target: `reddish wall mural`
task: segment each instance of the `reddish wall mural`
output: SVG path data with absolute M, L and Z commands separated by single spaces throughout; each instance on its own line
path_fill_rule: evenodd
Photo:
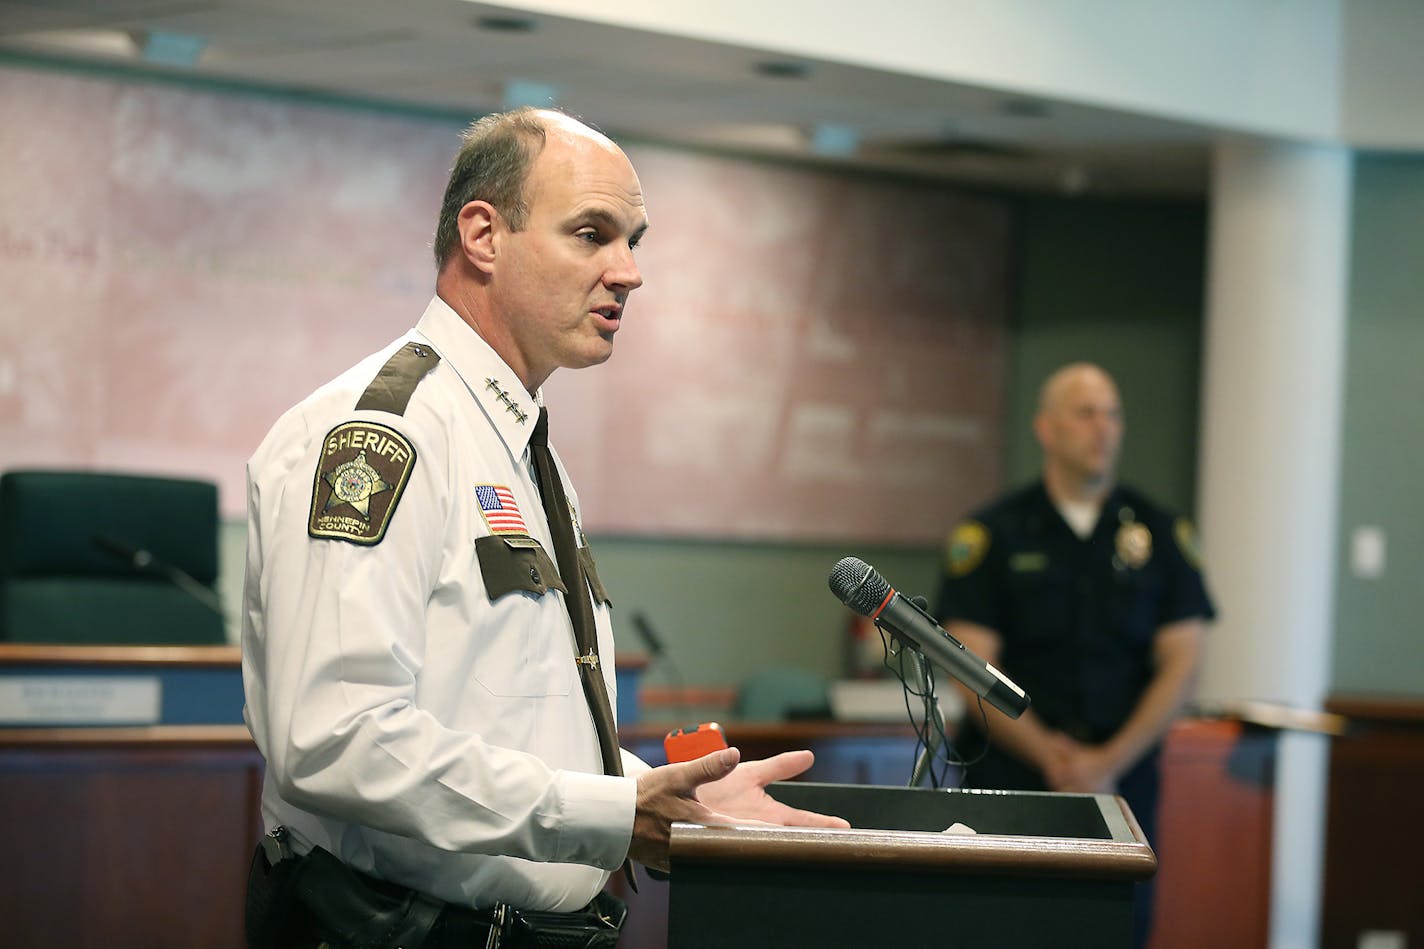
M 102 468 L 201 476 L 219 482 L 225 514 L 241 516 L 244 462 L 276 416 L 308 391 L 410 326 L 433 291 L 430 235 L 459 130 L 458 123 L 145 82 L 0 67 L 0 465 Z M 1011 217 L 1002 203 L 928 187 L 630 144 L 654 224 L 638 254 L 647 284 L 634 295 L 611 362 L 593 370 L 557 373 L 547 386 L 555 442 L 576 480 L 590 531 L 633 535 L 934 543 L 957 514 L 1000 486 Z

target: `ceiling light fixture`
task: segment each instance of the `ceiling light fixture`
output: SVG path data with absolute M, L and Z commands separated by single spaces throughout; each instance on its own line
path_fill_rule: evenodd
M 43 51 L 110 58 L 133 59 L 139 57 L 142 40 L 126 30 L 107 28 L 81 28 L 69 30 L 44 31 L 24 34 L 16 34 L 15 38 L 26 47 Z
M 489 15 L 477 17 L 474 22 L 477 28 L 491 32 L 514 33 L 532 33 L 537 29 L 537 23 L 532 17 Z
M 757 62 L 752 69 L 759 75 L 769 78 L 790 80 L 807 78 L 811 70 L 809 65 L 803 62 L 791 60 L 770 60 Z

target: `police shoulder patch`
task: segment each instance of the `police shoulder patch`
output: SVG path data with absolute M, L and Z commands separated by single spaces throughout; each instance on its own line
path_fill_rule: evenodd
M 947 567 L 951 576 L 962 577 L 972 572 L 980 564 L 989 548 L 991 540 L 990 532 L 986 526 L 976 520 L 966 520 L 957 525 L 950 536 L 947 548 Z
M 1200 554 L 1196 531 L 1192 522 L 1184 517 L 1179 517 L 1175 523 L 1173 532 L 1179 548 L 1184 558 L 1193 569 L 1200 571 L 1201 567 Z
M 323 440 L 317 465 L 308 529 L 310 537 L 337 539 L 368 546 L 378 544 L 383 538 L 416 461 L 416 453 L 408 439 L 384 424 L 362 421 L 350 421 L 334 427 Z

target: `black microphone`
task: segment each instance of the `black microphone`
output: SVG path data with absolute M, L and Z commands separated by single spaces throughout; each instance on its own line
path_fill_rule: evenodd
M 109 535 L 99 534 L 90 538 L 95 545 L 127 563 L 138 571 L 158 575 L 194 598 L 226 621 L 226 613 L 220 597 L 210 588 L 177 566 L 157 557 L 150 551 Z
M 661 639 L 655 632 L 644 614 L 640 612 L 634 612 L 631 618 L 635 628 L 651 656 L 656 657 L 662 656 L 665 650 Z
M 687 691 L 684 681 L 676 664 L 667 650 L 664 643 L 642 611 L 634 611 L 631 616 L 634 628 L 648 651 L 650 662 L 656 661 L 660 662 L 676 700 L 673 704 L 681 716 L 687 714 Z
M 829 577 L 830 590 L 851 610 L 866 617 L 918 650 L 977 694 L 1011 718 L 1018 718 L 1031 702 L 1020 687 L 945 631 L 927 612 L 897 592 L 874 568 L 857 558 L 847 557 L 838 562 Z
M 146 570 L 152 566 L 154 561 L 151 552 L 108 535 L 101 534 L 92 536 L 92 541 L 95 545 L 118 558 L 126 561 L 135 568 L 141 570 Z

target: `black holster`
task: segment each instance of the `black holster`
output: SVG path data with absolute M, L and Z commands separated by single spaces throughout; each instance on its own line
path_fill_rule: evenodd
M 340 949 L 417 949 L 424 945 L 446 904 L 419 892 L 357 873 L 320 847 L 300 857 L 291 852 L 283 829 L 267 836 L 255 851 L 249 879 L 245 922 L 249 949 L 309 949 L 323 942 Z
M 324 849 L 315 848 L 303 858 L 295 877 L 296 900 L 310 912 L 315 930 L 324 940 L 343 949 L 416 949 L 424 945 L 445 904 L 425 894 L 403 887 L 393 886 L 352 870 Z
M 306 913 L 295 903 L 295 874 L 300 863 L 297 859 L 269 858 L 264 847 L 282 847 L 290 858 L 284 835 L 279 839 L 269 834 L 255 850 L 249 872 L 244 917 L 247 949 L 305 949 L 317 945 L 318 939 L 307 924 Z

